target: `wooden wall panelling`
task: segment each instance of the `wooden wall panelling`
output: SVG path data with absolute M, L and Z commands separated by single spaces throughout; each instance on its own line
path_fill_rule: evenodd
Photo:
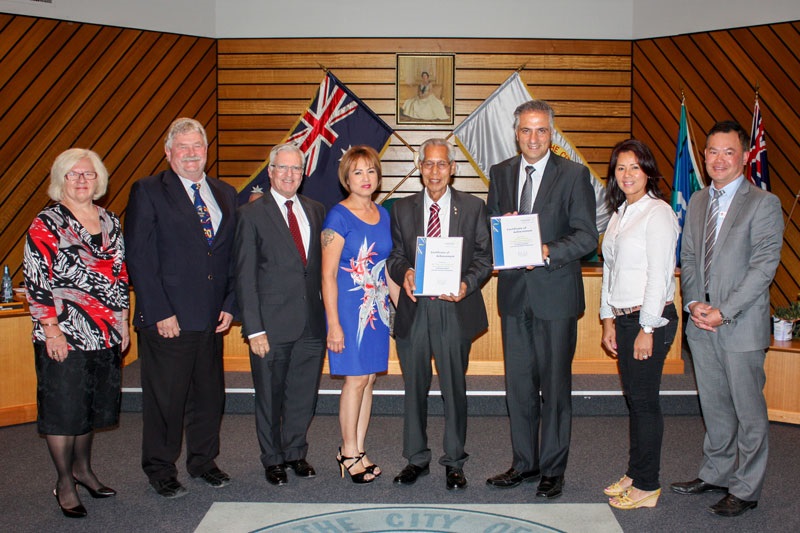
M 10 264 L 16 282 L 21 280 L 21 262 L 25 231 L 36 213 L 49 202 L 46 192 L 50 165 L 57 154 L 71 146 L 85 146 L 99 152 L 110 172 L 109 193 L 99 202 L 117 213 L 123 214 L 130 185 L 134 180 L 165 168 L 163 138 L 169 123 L 179 116 L 193 116 L 205 124 L 209 135 L 209 173 L 216 173 L 216 65 L 216 40 L 0 14 L 0 206 L 0 264 Z
M 395 53 L 456 53 L 455 124 L 459 123 L 521 65 L 528 64 L 521 74 L 534 96 L 551 101 L 558 115 L 557 123 L 584 154 L 598 173 L 603 176 L 611 147 L 630 133 L 631 70 L 630 43 L 622 41 L 585 41 L 520 39 L 500 40 L 464 39 L 232 39 L 219 41 L 219 89 L 220 175 L 237 187 L 242 186 L 267 156 L 270 147 L 284 138 L 317 89 L 324 72 L 316 67 L 321 64 L 329 68 L 413 147 L 432 135 L 448 135 L 454 126 L 397 126 L 395 122 Z M 383 194 L 395 186 L 413 167 L 413 154 L 394 137 L 383 157 Z M 485 197 L 487 187 L 461 154 L 456 187 Z M 420 189 L 418 176 L 411 176 L 397 191 L 398 198 Z
M 800 167 L 796 155 L 800 149 L 800 117 L 795 103 L 800 95 L 800 85 L 797 80 L 800 69 L 800 25 L 795 22 L 636 41 L 633 48 L 633 134 L 647 142 L 654 148 L 659 165 L 667 180 L 671 185 L 680 106 L 680 90 L 683 85 L 696 147 L 701 150 L 704 146 L 706 133 L 716 121 L 733 118 L 749 129 L 751 124 L 755 85 L 759 84 L 760 104 L 767 137 L 767 145 L 772 191 L 781 198 L 785 216 L 789 213 L 796 193 L 800 191 Z M 773 305 L 782 305 L 798 296 L 800 270 L 800 232 L 798 228 L 800 212 L 796 212 L 787 224 L 781 261 L 771 291 Z M 702 158 L 698 162 L 702 169 Z

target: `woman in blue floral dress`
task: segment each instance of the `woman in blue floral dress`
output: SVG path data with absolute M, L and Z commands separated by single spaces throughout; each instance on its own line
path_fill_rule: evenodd
M 343 155 L 339 168 L 339 180 L 350 195 L 331 209 L 325 221 L 322 236 L 322 290 L 328 326 L 327 347 L 331 374 L 344 376 L 339 413 L 342 441 L 338 461 L 343 478 L 346 470 L 354 483 L 368 483 L 380 476 L 381 470 L 367 458 L 364 445 L 371 413 L 373 385 L 377 374 L 388 369 L 389 335 L 389 287 L 384 264 L 391 250 L 392 243 L 388 212 L 372 200 L 381 181 L 380 157 L 375 150 L 366 146 L 354 146 Z

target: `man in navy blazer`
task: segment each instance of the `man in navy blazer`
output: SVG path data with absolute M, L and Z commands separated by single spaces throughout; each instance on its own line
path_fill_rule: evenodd
M 176 461 L 180 455 L 185 424 L 187 472 L 214 487 L 226 486 L 231 480 L 214 462 L 219 450 L 219 433 L 224 404 L 224 378 L 222 356 L 222 335 L 231 325 L 234 303 L 232 250 L 234 240 L 236 191 L 232 186 L 206 175 L 207 139 L 203 125 L 191 118 L 180 118 L 173 122 L 166 137 L 164 150 L 171 169 L 139 180 L 132 186 L 125 219 L 127 262 L 136 297 L 136 308 L 133 321 L 138 330 L 143 400 L 142 466 L 156 492 L 167 498 L 183 496 L 187 490 L 177 479 Z
M 324 205 L 296 193 L 303 179 L 303 154 L 294 144 L 278 144 L 271 150 L 269 168 L 270 188 L 263 196 L 241 207 L 237 221 L 236 240 L 236 293 L 242 315 L 242 330 L 250 345 L 250 358 L 256 399 L 256 428 L 266 480 L 277 487 L 288 482 L 287 467 L 299 478 L 313 478 L 317 472 L 306 460 L 308 446 L 306 435 L 314 414 L 325 348 L 326 329 L 321 292 L 321 234 L 325 213 Z
M 399 200 L 392 206 L 391 217 L 393 248 L 387 262 L 388 273 L 401 288 L 394 325 L 398 355 L 405 384 L 403 454 L 409 463 L 393 481 L 398 484 L 413 484 L 419 476 L 428 474 L 431 454 L 427 441 L 427 399 L 431 382 L 431 355 L 435 361 L 445 409 L 444 453 L 438 462 L 446 468 L 446 489 L 462 489 L 468 484 L 462 469 L 469 455 L 464 451 L 467 425 L 466 375 L 469 354 L 473 339 L 489 326 L 480 287 L 491 272 L 491 255 L 486 206 L 479 198 L 454 190 L 449 184 L 455 172 L 454 147 L 443 139 L 429 139 L 420 146 L 420 170 L 425 190 Z M 439 213 L 441 237 L 463 237 L 459 293 L 441 295 L 437 298 L 414 296 L 417 237 L 426 235 L 433 214 Z
M 597 249 L 598 237 L 595 219 L 595 199 L 588 168 L 550 152 L 554 123 L 552 108 L 545 101 L 533 100 L 519 106 L 514 112 L 516 140 L 522 153 L 490 168 L 490 186 L 487 204 L 490 216 L 524 213 L 538 213 L 545 265 L 500 271 L 498 277 L 498 307 L 501 317 L 504 351 L 507 407 L 509 412 L 513 457 L 512 467 L 506 472 L 488 479 L 487 484 L 505 489 L 533 481 L 541 475 L 537 496 L 551 499 L 561 495 L 568 455 L 571 430 L 571 365 L 576 345 L 578 318 L 585 308 L 580 258 Z

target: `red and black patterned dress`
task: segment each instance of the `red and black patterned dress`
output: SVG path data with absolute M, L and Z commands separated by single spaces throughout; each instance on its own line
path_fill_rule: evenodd
M 93 429 L 114 425 L 118 419 L 122 330 L 128 323 L 122 319 L 122 311 L 129 308 L 128 275 L 124 259 L 125 251 L 120 222 L 116 215 L 97 206 L 102 233 L 91 235 L 64 205 L 56 204 L 46 208 L 35 218 L 28 231 L 23 266 L 25 281 L 32 319 L 38 383 L 39 427 L 41 434 L 82 434 Z M 45 347 L 45 334 L 40 322 L 57 322 L 69 346 L 68 357 L 62 364 L 48 358 Z M 86 407 L 77 409 L 64 405 L 77 403 Z

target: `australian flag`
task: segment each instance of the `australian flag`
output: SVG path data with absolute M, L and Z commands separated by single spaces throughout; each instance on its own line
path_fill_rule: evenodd
M 758 187 L 766 191 L 770 190 L 769 174 L 767 157 L 766 138 L 758 98 L 756 96 L 750 139 L 750 144 L 746 168 L 746 178 Z
M 329 208 L 342 200 L 346 194 L 338 180 L 338 168 L 341 157 L 352 145 L 367 145 L 372 147 L 380 154 L 385 149 L 393 132 L 392 128 L 370 109 L 329 71 L 322 81 L 316 95 L 284 141 L 297 145 L 305 155 L 304 180 L 299 192 L 322 203 Z M 268 159 L 238 194 L 239 205 L 247 203 L 252 195 L 267 191 L 269 187 Z

